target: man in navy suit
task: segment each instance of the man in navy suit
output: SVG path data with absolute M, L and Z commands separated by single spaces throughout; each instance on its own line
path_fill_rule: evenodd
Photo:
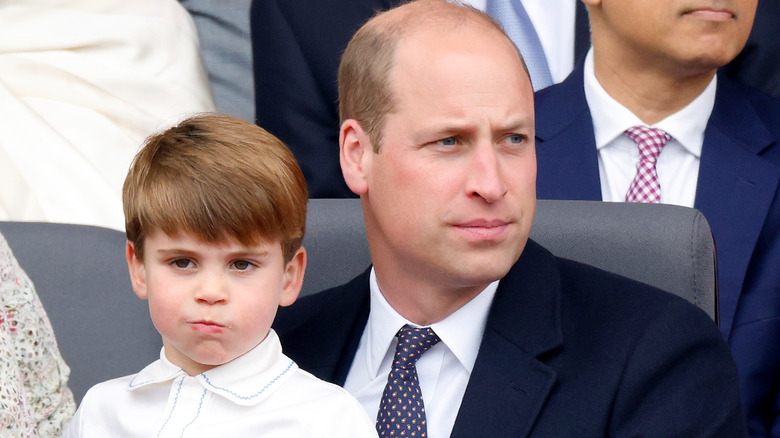
M 714 323 L 703 312 L 682 299 L 618 276 L 556 257 L 528 239 L 536 206 L 533 91 L 527 73 L 514 46 L 486 15 L 472 9 L 434 0 L 409 3 L 373 18 L 357 32 L 346 49 L 339 69 L 340 161 L 346 183 L 361 198 L 373 267 L 346 285 L 305 298 L 279 313 L 275 326 L 287 354 L 316 376 L 340 384 L 357 397 L 371 416 L 392 415 L 379 407 L 386 386 L 394 381 L 394 351 L 405 326 L 432 330 L 440 341 L 421 355 L 410 373 L 418 375 L 428 437 L 624 437 L 634 436 L 737 437 L 746 435 L 733 360 Z
M 536 94 L 536 116 L 538 168 L 537 192 L 540 199 L 573 199 L 623 201 L 637 170 L 639 149 L 624 131 L 638 124 L 664 130 L 671 138 L 658 155 L 655 167 L 660 185 L 661 202 L 698 207 L 710 223 L 718 251 L 720 329 L 729 342 L 739 370 L 743 401 L 751 435 L 780 437 L 780 192 L 780 102 L 715 74 L 718 68 L 731 60 L 745 44 L 756 8 L 756 0 L 703 1 L 698 9 L 681 0 L 585 0 L 590 12 L 593 49 L 567 80 Z

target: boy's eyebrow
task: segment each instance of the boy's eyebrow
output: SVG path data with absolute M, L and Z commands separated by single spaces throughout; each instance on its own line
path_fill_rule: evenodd
M 266 249 L 258 250 L 247 249 L 245 250 L 241 250 L 229 253 L 233 256 L 238 257 L 246 256 L 263 257 L 267 256 L 271 253 Z
M 229 255 L 233 257 L 266 257 L 271 253 L 266 249 L 240 249 L 235 251 L 230 251 Z M 175 255 L 197 255 L 200 251 L 174 247 L 172 248 L 162 248 L 155 251 L 162 256 Z

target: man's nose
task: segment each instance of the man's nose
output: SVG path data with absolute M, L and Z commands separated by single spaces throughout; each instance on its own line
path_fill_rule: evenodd
M 467 186 L 467 191 L 469 195 L 479 197 L 490 203 L 500 200 L 507 192 L 507 187 L 505 181 L 504 170 L 497 151 L 493 144 L 489 142 L 484 142 L 476 146 L 469 164 Z

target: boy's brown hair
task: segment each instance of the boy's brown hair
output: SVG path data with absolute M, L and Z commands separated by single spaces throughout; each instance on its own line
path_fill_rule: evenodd
M 206 114 L 193 117 L 149 138 L 134 159 L 123 186 L 123 200 L 127 240 L 133 243 L 138 260 L 143 260 L 144 238 L 157 229 L 172 237 L 183 231 L 210 243 L 221 242 L 233 238 L 244 245 L 256 245 L 270 239 L 281 239 L 285 262 L 289 261 L 301 245 L 305 230 L 307 191 L 304 177 L 292 153 L 280 140 L 256 125 L 233 117 L 215 114 Z

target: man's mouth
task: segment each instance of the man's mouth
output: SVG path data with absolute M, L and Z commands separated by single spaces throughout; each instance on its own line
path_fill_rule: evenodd
M 723 8 L 700 7 L 683 11 L 683 16 L 689 16 L 717 22 L 725 22 L 736 18 L 736 12 Z

